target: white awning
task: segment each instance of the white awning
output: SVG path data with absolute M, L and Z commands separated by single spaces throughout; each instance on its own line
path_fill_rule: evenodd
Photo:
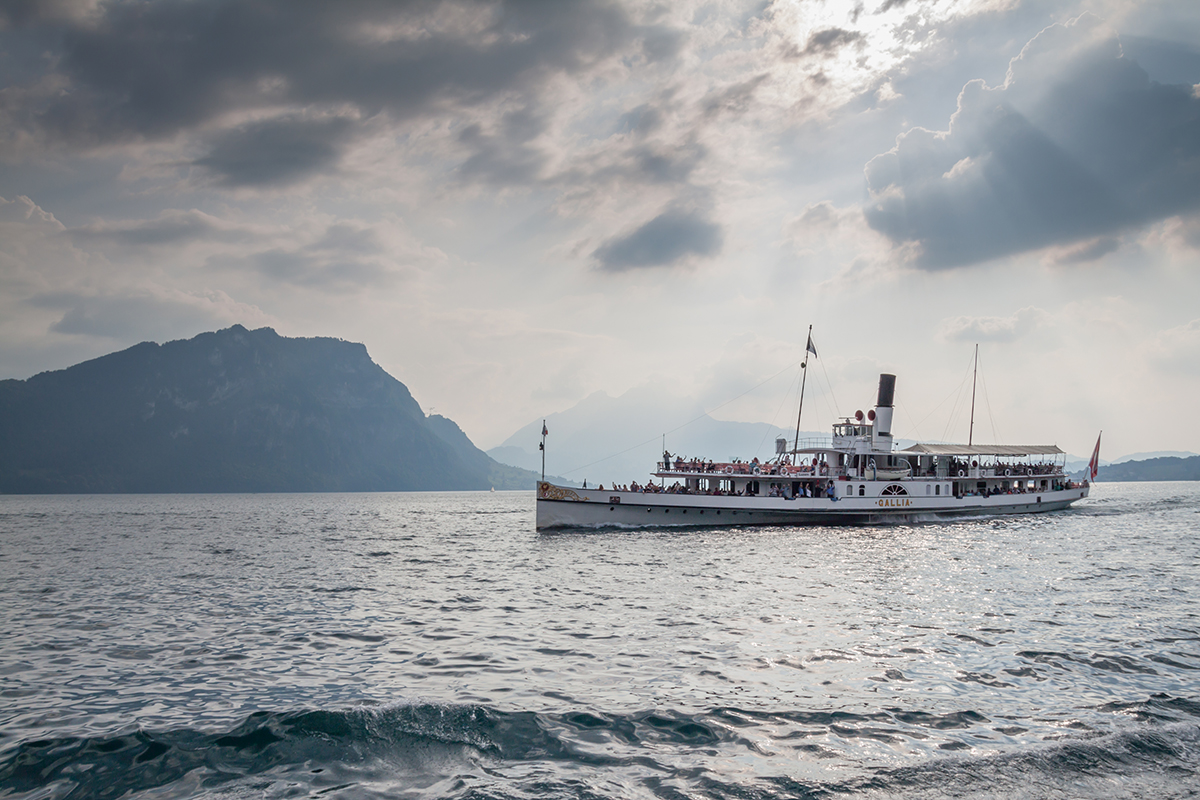
M 1055 445 L 975 445 L 953 444 L 934 444 L 918 443 L 898 452 L 926 455 L 1020 457 L 1035 455 L 1059 455 L 1065 453 Z

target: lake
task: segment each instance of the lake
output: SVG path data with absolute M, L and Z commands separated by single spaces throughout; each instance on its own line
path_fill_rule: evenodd
M 1157 798 L 1194 797 L 1200 784 L 1200 489 L 1195 483 L 1096 484 L 1089 499 L 1062 513 L 876 528 L 755 528 L 534 533 L 532 493 L 0 496 L 0 798 L 818 798 Z

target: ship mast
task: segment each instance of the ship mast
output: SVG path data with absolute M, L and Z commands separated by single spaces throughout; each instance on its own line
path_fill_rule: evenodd
M 973 376 L 972 395 L 968 446 L 973 446 L 973 431 L 976 391 L 976 382 L 978 362 L 978 344 L 975 344 L 975 350 Z
M 798 440 L 800 429 L 804 395 L 807 372 L 806 370 L 809 352 L 816 356 L 815 346 L 814 348 L 811 338 L 812 325 L 810 324 L 807 337 L 806 348 L 801 366 L 802 372 L 802 383 L 800 395 L 796 431 L 793 450 L 794 454 L 798 449 Z

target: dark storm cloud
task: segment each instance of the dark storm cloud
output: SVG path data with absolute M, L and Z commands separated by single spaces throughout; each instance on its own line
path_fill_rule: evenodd
M 34 114 L 43 134 L 81 145 L 168 138 L 214 121 L 231 110 L 352 105 L 364 118 L 383 111 L 398 119 L 449 106 L 482 102 L 503 92 L 535 92 L 551 75 L 577 72 L 617 51 L 640 47 L 648 58 L 671 54 L 671 31 L 635 26 L 618 7 L 607 3 L 546 3 L 524 2 L 460 4 L 433 2 L 274 0 L 247 3 L 233 1 L 105 3 L 96 19 L 47 21 L 33 7 L 11 15 L 10 24 L 24 24 L 58 36 L 54 61 L 71 90 L 42 95 Z M 293 119 L 279 122 L 271 130 L 245 131 L 251 147 L 303 123 Z M 211 157 L 218 170 L 239 153 L 239 147 L 232 142 Z M 300 154 L 299 162 L 323 158 L 318 147 Z
M 209 154 L 192 162 L 213 174 L 219 184 L 232 187 L 245 186 L 281 187 L 298 182 L 314 173 L 328 170 L 335 166 L 340 156 L 340 148 L 351 136 L 354 123 L 342 117 L 314 120 L 283 117 L 240 127 L 222 134 Z
M 948 133 L 915 129 L 902 136 L 894 149 L 868 162 L 866 176 L 872 199 L 865 211 L 869 224 L 896 242 L 916 245 L 916 264 L 928 268 L 953 267 L 1054 245 L 1061 246 L 1092 239 L 1105 243 L 1116 232 L 1200 206 L 1200 103 L 1191 87 L 1154 84 L 1136 63 L 1122 56 L 1117 39 L 1105 36 L 1094 19 L 1082 18 L 1071 25 L 1046 28 L 1011 64 L 1007 85 L 991 90 L 978 80 L 964 87 Z M 1079 249 L 1080 258 L 1098 255 L 1105 245 Z
M 601 245 L 593 254 L 602 269 L 609 271 L 623 271 L 631 269 L 672 265 L 690 256 L 710 256 L 719 252 L 723 239 L 721 228 L 696 211 L 672 210 L 663 213 L 626 235 L 613 238 Z

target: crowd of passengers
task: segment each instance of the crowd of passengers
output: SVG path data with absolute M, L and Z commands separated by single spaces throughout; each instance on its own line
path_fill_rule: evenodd
M 697 459 L 685 459 L 676 455 L 673 461 L 670 452 L 664 452 L 663 460 L 660 464 L 662 471 L 673 471 L 697 473 L 757 474 L 774 475 L 781 474 L 781 468 L 788 466 L 787 457 L 778 462 L 762 462 L 756 457 L 747 462 L 736 458 L 727 463 L 715 463 L 711 460 Z M 801 466 L 811 473 L 818 465 L 805 464 Z M 819 468 L 822 474 L 828 474 L 828 469 L 825 464 L 820 464 Z
M 677 494 L 716 496 L 758 496 L 748 487 L 739 491 L 730 491 L 717 489 L 693 490 L 678 482 L 666 487 L 652 483 L 641 485 L 634 481 L 628 484 L 612 486 L 612 491 L 624 492 Z M 766 496 L 770 497 L 793 498 L 792 494 L 784 484 L 773 483 L 768 487 Z M 796 497 L 809 497 L 820 496 L 820 489 L 810 482 L 803 482 Z M 605 491 L 605 485 L 599 484 L 598 491 Z
M 981 464 L 964 460 L 952 458 L 950 462 L 950 475 L 957 475 L 960 470 L 969 474 L 969 470 L 976 466 L 986 470 L 995 470 L 997 474 L 1004 474 L 1009 470 L 1013 476 L 1024 475 L 1039 475 L 1052 474 L 1060 471 L 1055 464 L 1037 463 L 1018 463 L 1006 464 L 997 462 L 989 464 Z
M 982 491 L 978 490 L 964 491 L 958 497 L 988 497 L 1018 494 L 1037 493 L 1041 490 L 1027 488 L 1024 483 L 1017 483 L 1006 488 L 999 486 L 992 486 Z M 1073 484 L 1056 481 L 1052 481 L 1050 491 L 1060 491 L 1072 487 Z

